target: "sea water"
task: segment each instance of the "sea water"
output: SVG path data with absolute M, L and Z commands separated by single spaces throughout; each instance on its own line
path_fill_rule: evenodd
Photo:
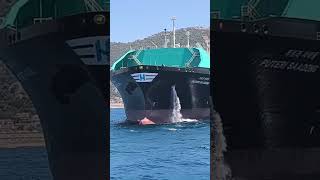
M 110 120 L 110 131 L 111 135 L 110 144 L 110 172 L 112 180 L 190 180 L 210 180 L 210 132 L 209 121 L 197 121 L 181 122 L 164 125 L 151 125 L 147 126 L 129 125 L 123 124 L 125 117 L 124 109 L 111 109 Z
M 110 144 L 110 169 L 111 179 L 116 180 L 186 180 L 190 179 L 199 180 L 209 180 L 210 156 L 210 130 L 208 121 L 195 121 L 174 123 L 169 125 L 156 125 L 148 126 L 126 125 L 123 124 L 125 117 L 124 109 L 111 109 L 110 131 L 111 135 Z M 47 153 L 45 147 L 37 147 L 33 148 L 0 149 L 0 180 L 53 180 L 49 169 Z
M 0 149 L 0 179 L 3 180 L 52 180 L 52 177 L 49 168 L 46 149 L 43 147 L 37 147 L 35 148 L 24 148 L 4 149 Z

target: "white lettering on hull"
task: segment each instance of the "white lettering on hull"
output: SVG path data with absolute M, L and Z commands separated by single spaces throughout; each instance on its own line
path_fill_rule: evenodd
M 305 59 L 309 60 L 313 60 L 319 56 L 320 52 L 309 51 L 293 50 L 288 50 L 290 51 L 286 52 L 285 56 L 290 58 Z
M 319 67 L 319 65 L 310 64 L 298 62 L 292 62 L 283 60 L 281 61 L 268 59 L 264 59 L 260 64 L 260 66 L 262 66 L 265 68 L 277 69 L 284 70 L 289 70 L 303 72 L 314 73 L 318 71 Z
M 210 78 L 208 77 L 200 77 L 196 80 L 191 80 L 191 84 L 196 84 L 209 85 L 210 83 Z

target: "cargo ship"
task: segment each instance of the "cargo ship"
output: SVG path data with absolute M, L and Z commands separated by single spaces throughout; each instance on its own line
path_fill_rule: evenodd
M 153 124 L 174 123 L 189 119 L 194 120 L 209 119 L 210 115 L 209 99 L 210 87 L 210 59 L 207 51 L 202 48 L 182 47 L 175 47 L 175 41 L 171 47 L 149 49 L 130 50 L 112 65 L 111 70 L 111 80 L 118 90 L 123 100 L 127 119 L 127 122 L 143 124 L 147 121 L 147 124 Z
M 109 1 L 103 0 L 17 0 L 10 8 L 6 16 L 1 18 L 0 33 L 0 58 L 18 79 L 30 97 L 40 118 L 41 124 L 43 130 L 51 173 L 54 179 L 106 179 L 106 158 L 107 150 L 106 137 L 108 104 L 106 100 L 108 96 L 109 70 Z
M 224 166 L 229 173 L 228 177 L 243 179 L 320 179 L 320 173 L 320 93 L 319 77 L 320 51 L 320 14 L 318 10 L 320 2 L 315 0 L 304 1 L 297 0 L 212 0 L 211 7 L 211 41 L 213 45 L 212 53 L 212 81 L 214 85 L 211 90 L 215 109 L 219 115 L 214 121 L 221 120 L 225 142 L 216 142 L 213 149 L 217 150 L 217 144 L 222 143 L 226 147 L 223 151 Z

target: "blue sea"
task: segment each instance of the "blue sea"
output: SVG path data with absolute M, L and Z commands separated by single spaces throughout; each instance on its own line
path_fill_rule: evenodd
M 52 177 L 49 168 L 46 149 L 43 147 L 39 147 L 35 148 L 26 148 L 4 149 L 0 149 L 0 180 L 52 180 Z
M 124 109 L 111 109 L 110 131 L 111 135 L 110 144 L 110 163 L 111 165 L 110 172 L 112 180 L 210 180 L 210 130 L 209 121 L 205 122 L 193 122 L 164 125 L 141 126 L 135 125 L 126 125 L 123 123 L 125 119 L 125 114 Z
M 112 180 L 194 180 L 209 180 L 210 154 L 210 141 L 209 137 L 210 131 L 208 122 L 195 122 L 166 125 L 143 126 L 131 125 L 124 125 L 125 114 L 123 109 L 111 109 L 110 131 L 111 135 L 110 144 L 110 165 L 111 163 L 110 174 Z M 47 158 L 47 153 L 45 147 L 38 147 L 34 148 L 0 149 L 0 180 L 52 180 Z

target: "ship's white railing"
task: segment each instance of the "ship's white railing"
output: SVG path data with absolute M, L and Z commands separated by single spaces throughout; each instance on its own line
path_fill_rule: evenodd
M 170 65 L 170 67 L 180 67 L 180 65 Z
M 52 17 L 49 17 L 45 18 L 34 18 L 33 20 L 34 24 L 45 22 L 53 20 L 53 18 Z
M 259 14 L 256 10 L 252 5 L 248 4 L 249 5 L 245 5 L 241 6 L 241 17 L 248 17 L 252 19 L 256 19 L 255 18 L 259 17 Z
M 158 47 L 154 42 L 150 40 L 150 41 L 154 46 L 155 48 L 159 48 Z
M 176 47 L 183 48 L 202 48 L 208 51 L 210 50 L 210 38 L 209 40 L 205 42 L 205 43 L 207 47 L 205 49 L 201 44 L 200 42 L 199 44 L 199 42 L 194 45 L 196 46 L 181 45 L 180 43 L 176 44 Z M 159 49 L 159 47 L 149 46 L 142 47 L 138 48 L 132 48 L 130 45 L 130 50 L 133 51 L 139 51 L 140 54 L 142 50 L 151 49 Z
M 17 30 L 16 26 L 9 25 L 11 26 L 7 26 L 7 28 L 16 32 Z
M 132 59 L 133 60 L 139 65 L 141 65 L 142 64 L 138 58 L 139 54 L 143 51 L 141 50 L 137 50 L 139 51 L 135 51 L 137 52 L 129 57 L 128 58 L 128 59 Z
M 187 62 L 185 65 L 187 67 L 191 66 L 190 65 L 194 60 L 198 55 L 199 57 L 199 54 L 192 49 L 194 48 L 189 48 L 187 49 L 191 52 L 192 56 Z
M 250 4 L 252 7 L 256 8 L 254 7 L 258 7 L 257 6 L 261 0 L 250 0 L 248 4 Z
M 137 49 L 130 47 L 130 50 L 135 51 L 140 51 L 139 54 L 140 54 L 142 50 L 151 49 L 159 49 L 159 47 L 153 46 L 143 46 L 145 47 L 141 47 Z
M 97 11 L 103 11 L 103 8 L 94 0 L 84 0 L 84 2 L 86 6 L 88 12 Z
M 241 17 L 248 17 L 252 19 L 255 19 L 260 16 L 260 15 L 256 8 L 260 1 L 261 0 L 251 0 L 245 5 L 241 6 Z
M 134 56 L 137 58 L 142 51 L 141 49 L 137 51 L 136 52 Z

